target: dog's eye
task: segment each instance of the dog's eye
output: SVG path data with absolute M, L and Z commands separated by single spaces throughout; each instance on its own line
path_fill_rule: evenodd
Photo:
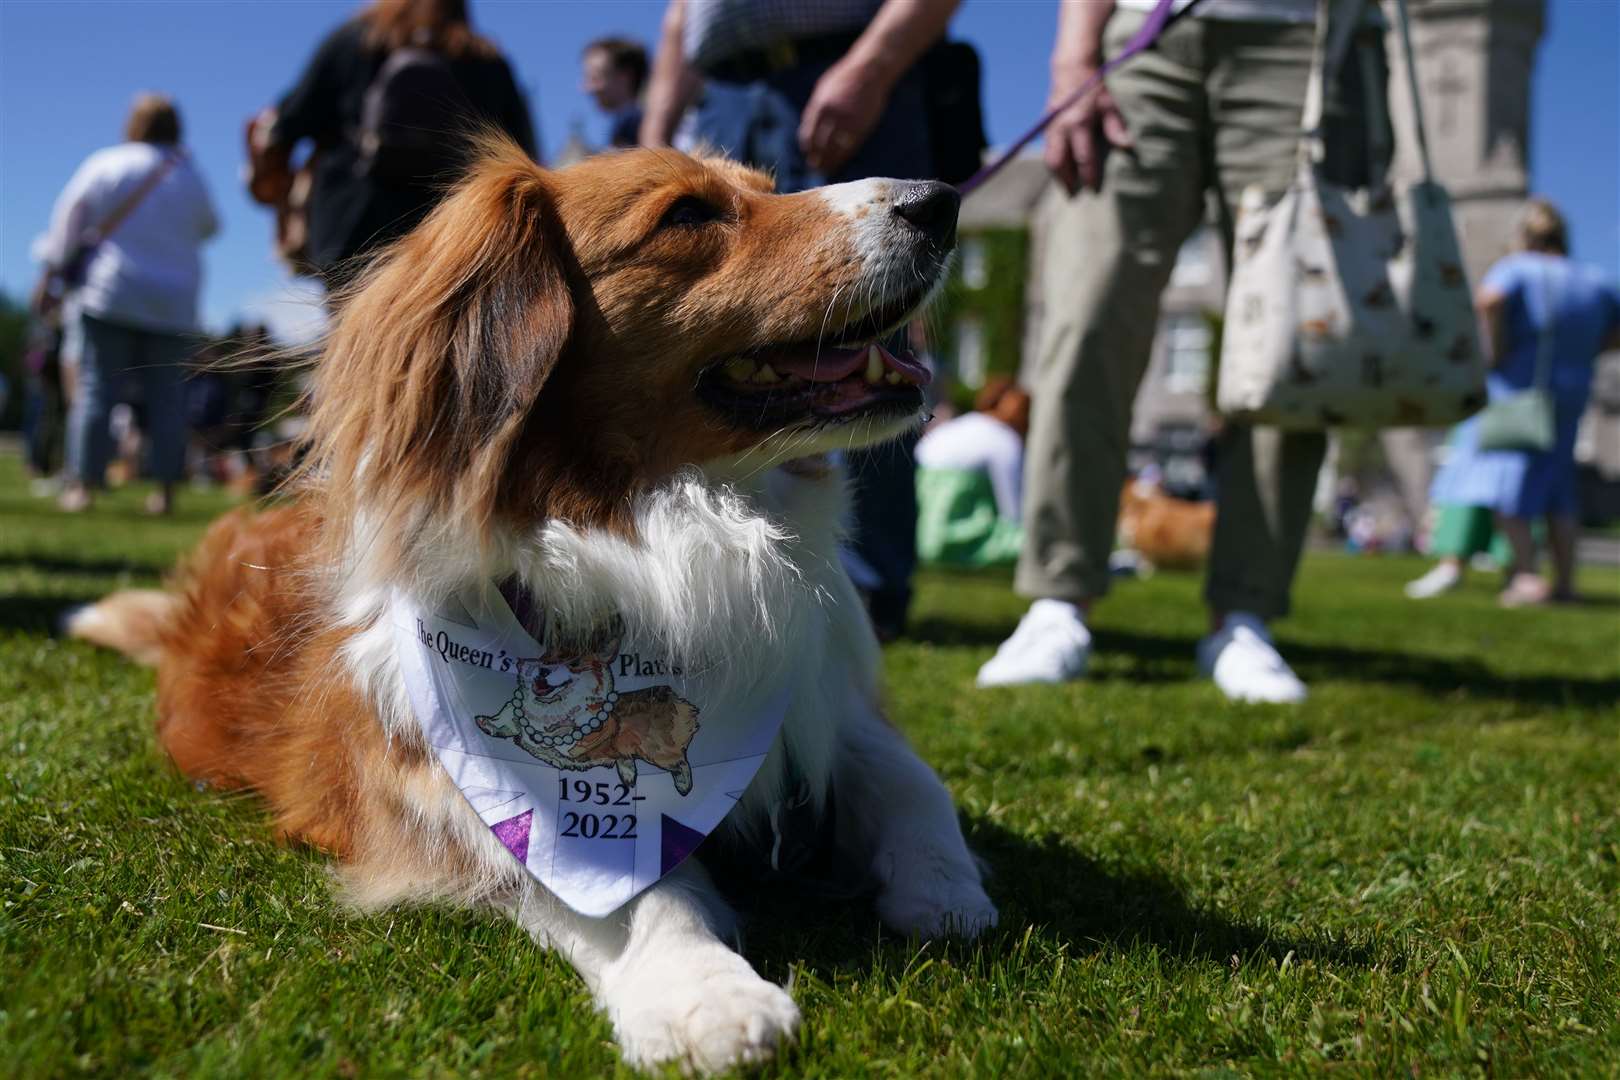
M 673 227 L 691 227 L 704 225 L 722 219 L 723 211 L 711 203 L 694 196 L 682 196 L 667 209 L 660 222 L 660 228 Z

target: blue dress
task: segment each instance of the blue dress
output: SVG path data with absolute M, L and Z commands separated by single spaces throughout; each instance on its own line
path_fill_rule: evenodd
M 1552 254 L 1519 252 L 1500 260 L 1487 272 L 1482 286 L 1505 296 L 1503 336 L 1507 353 L 1487 378 L 1490 400 L 1496 401 L 1533 385 L 1540 341 L 1551 308 L 1554 317 L 1548 388 L 1555 403 L 1556 445 L 1546 453 L 1478 450 L 1478 416 L 1456 426 L 1450 439 L 1448 457 L 1432 483 L 1431 501 L 1437 505 L 1486 507 L 1511 517 L 1574 516 L 1577 512 L 1574 448 L 1579 422 L 1587 404 L 1596 356 L 1620 322 L 1620 295 L 1598 269 Z

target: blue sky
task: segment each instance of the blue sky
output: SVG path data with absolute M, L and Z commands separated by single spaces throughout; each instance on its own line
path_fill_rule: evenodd
M 28 245 L 44 225 L 56 193 L 86 154 L 116 140 L 128 102 L 137 90 L 158 89 L 174 95 L 182 106 L 188 138 L 222 213 L 223 232 L 206 251 L 205 321 L 217 329 L 245 310 L 289 317 L 283 275 L 269 252 L 269 213 L 248 201 L 239 182 L 243 125 L 249 116 L 288 87 L 320 36 L 356 9 L 357 4 L 315 0 L 0 0 L 0 289 L 17 296 L 34 280 Z M 1532 165 L 1535 186 L 1567 210 L 1578 253 L 1620 279 L 1620 0 L 1549 0 L 1548 29 L 1542 42 L 1533 95 Z M 475 22 L 505 48 L 530 95 L 548 152 L 560 146 L 572 124 L 580 123 L 593 140 L 602 124 L 578 88 L 577 52 L 583 42 L 606 32 L 622 32 L 654 40 L 663 0 L 473 0 Z M 1044 101 L 1048 52 L 1056 17 L 1056 0 L 965 0 L 953 32 L 977 44 L 985 60 L 987 121 L 992 142 L 1010 140 L 1037 115 Z

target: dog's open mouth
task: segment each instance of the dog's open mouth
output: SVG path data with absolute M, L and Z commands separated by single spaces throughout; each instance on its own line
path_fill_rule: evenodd
M 922 405 L 922 388 L 930 382 L 931 373 L 908 348 L 896 352 L 873 339 L 859 344 L 819 345 L 813 342 L 768 347 L 712 365 L 699 377 L 698 393 L 712 407 L 728 415 L 737 425 L 759 429 L 778 428 L 805 420 L 833 423 L 881 414 L 895 415 L 914 412 Z

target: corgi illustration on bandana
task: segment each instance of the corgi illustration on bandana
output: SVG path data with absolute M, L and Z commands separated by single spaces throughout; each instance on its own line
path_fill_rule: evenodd
M 606 916 L 682 864 L 737 805 L 772 748 L 787 711 L 790 692 L 779 679 L 754 684 L 718 662 L 690 671 L 617 617 L 581 642 L 550 633 L 538 599 L 488 581 L 425 606 L 396 592 L 390 615 L 401 673 L 422 737 L 473 811 L 524 870 L 575 911 L 591 917 Z
M 619 693 L 613 671 L 620 662 L 621 629 L 616 623 L 606 644 L 572 656 L 553 650 L 540 657 L 516 660 L 516 690 L 497 712 L 473 718 L 484 733 L 497 738 L 511 738 L 518 747 L 556 769 L 586 770 L 605 765 L 614 765 L 622 784 L 635 784 L 638 758 L 669 773 L 679 795 L 689 794 L 694 780 L 686 753 L 699 728 L 699 709 L 666 685 Z

